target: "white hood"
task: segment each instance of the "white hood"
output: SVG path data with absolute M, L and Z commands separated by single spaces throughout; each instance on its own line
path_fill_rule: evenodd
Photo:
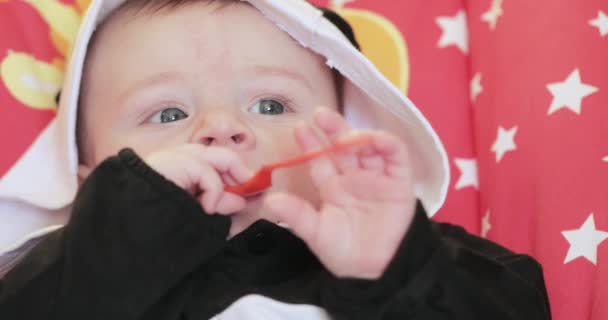
M 343 92 L 344 110 L 347 118 L 354 127 L 386 129 L 400 136 L 408 146 L 414 166 L 415 191 L 431 217 L 440 208 L 446 196 L 449 177 L 449 169 L 445 151 L 438 137 L 428 122 L 410 100 L 384 77 L 367 58 L 363 56 L 333 24 L 324 18 L 321 11 L 302 0 L 246 0 L 282 30 L 288 33 L 302 45 L 325 57 L 328 65 L 338 70 L 345 78 Z M 56 117 L 21 158 L 0 181 L 0 211 L 15 207 L 15 212 L 0 212 L 0 236 L 0 254 L 6 251 L 8 237 L 12 237 L 15 246 L 33 233 L 67 219 L 67 210 L 74 198 L 78 187 L 77 178 L 78 156 L 75 131 L 80 83 L 89 40 L 96 27 L 109 13 L 120 5 L 125 0 L 93 0 L 85 17 L 76 41 L 66 75 L 59 109 Z M 24 206 L 28 206 L 28 210 L 19 210 Z M 11 223 L 5 223 L 4 219 L 11 219 Z M 22 212 L 28 219 L 21 219 Z

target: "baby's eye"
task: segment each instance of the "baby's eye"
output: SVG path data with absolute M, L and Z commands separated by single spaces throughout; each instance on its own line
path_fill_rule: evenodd
M 269 115 L 275 115 L 284 113 L 286 108 L 282 103 L 276 100 L 270 99 L 262 99 L 250 108 L 249 111 L 262 114 Z
M 148 120 L 148 122 L 153 123 L 165 123 L 177 121 L 187 118 L 188 114 L 178 108 L 170 107 L 171 108 L 166 108 L 159 111 L 152 115 Z

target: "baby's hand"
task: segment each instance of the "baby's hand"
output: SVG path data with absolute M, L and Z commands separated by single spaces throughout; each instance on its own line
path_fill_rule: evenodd
M 373 131 L 358 131 L 351 129 L 340 115 L 323 109 L 314 116 L 317 125 L 330 141 L 335 142 L 349 140 L 362 135 L 371 137 L 371 144 L 349 149 L 335 156 L 318 158 L 311 162 L 311 175 L 313 183 L 320 191 L 321 205 L 319 210 L 315 209 L 311 203 L 292 194 L 280 193 L 269 195 L 266 200 L 266 207 L 277 219 L 287 224 L 294 233 L 303 239 L 324 265 L 336 276 L 374 279 L 380 277 L 390 262 L 408 229 L 413 217 L 416 199 L 413 192 L 410 165 L 405 144 L 396 137 L 385 132 Z M 298 142 L 305 151 L 316 149 L 322 145 L 320 139 L 316 136 L 311 127 L 302 127 L 295 132 Z
M 188 144 L 164 150 L 150 154 L 145 160 L 148 165 L 163 176 L 196 197 L 207 214 L 221 213 L 227 214 L 242 210 L 247 203 L 244 198 L 235 194 L 223 191 L 225 184 L 229 181 L 233 184 L 243 183 L 251 177 L 252 173 L 237 154 L 229 149 L 216 147 L 210 147 L 194 144 Z

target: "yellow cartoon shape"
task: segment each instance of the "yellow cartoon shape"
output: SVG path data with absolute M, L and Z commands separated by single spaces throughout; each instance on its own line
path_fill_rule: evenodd
M 76 0 L 76 7 L 79 11 L 81 15 L 85 15 L 84 14 L 86 11 L 92 0 Z
M 8 55 L 0 62 L 0 76 L 8 90 L 18 101 L 27 106 L 37 109 L 55 109 L 56 104 L 55 99 L 61 87 L 63 79 L 63 73 L 61 69 L 54 65 L 37 60 L 29 54 L 9 51 Z
M 65 60 L 69 55 L 81 21 L 81 17 L 91 0 L 77 0 L 75 5 L 69 5 L 57 0 L 25 0 L 30 6 L 36 10 L 49 27 L 50 32 L 49 36 L 54 46 L 61 53 L 50 63 L 37 60 L 30 54 L 11 51 L 0 63 L 0 76 L 8 90 L 15 98 L 25 106 L 37 109 L 54 109 L 56 105 L 56 96 L 61 88 L 65 66 Z
M 62 3 L 56 0 L 26 0 L 40 15 L 50 27 L 50 37 L 54 45 L 61 53 L 66 58 L 69 54 L 81 21 L 81 13 L 72 6 Z M 86 1 L 79 1 L 77 6 L 87 5 Z
M 407 92 L 409 84 L 409 75 L 410 69 L 407 49 L 404 38 L 398 29 L 387 19 L 373 12 L 361 9 L 337 8 L 336 11 L 351 25 L 363 52 L 389 80 L 405 93 Z

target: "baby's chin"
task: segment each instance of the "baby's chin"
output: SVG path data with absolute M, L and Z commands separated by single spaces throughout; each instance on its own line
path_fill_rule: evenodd
M 229 238 L 233 238 L 232 237 L 248 228 L 252 224 L 261 219 L 272 221 L 264 212 L 263 207 L 264 193 L 247 198 L 247 203 L 246 207 L 242 210 L 231 215 L 231 228 L 229 234 Z

